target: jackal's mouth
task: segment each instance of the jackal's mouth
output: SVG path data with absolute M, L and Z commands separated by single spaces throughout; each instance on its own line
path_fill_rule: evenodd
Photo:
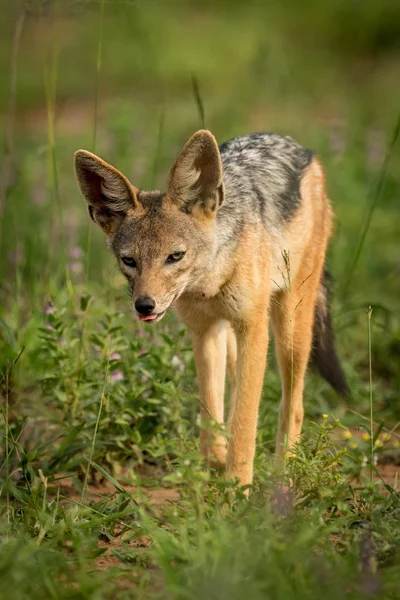
M 167 311 L 165 310 L 159 313 L 153 313 L 149 315 L 138 315 L 139 320 L 143 322 L 152 322 L 152 323 L 160 321 Z

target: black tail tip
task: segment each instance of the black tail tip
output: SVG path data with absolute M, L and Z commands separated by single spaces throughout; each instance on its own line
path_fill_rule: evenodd
M 333 345 L 326 346 L 322 347 L 318 345 L 315 345 L 312 352 L 310 361 L 311 367 L 317 371 L 321 377 L 326 380 L 338 395 L 347 399 L 351 397 L 351 392 L 341 365 Z
M 349 398 L 351 394 L 348 384 L 339 359 L 336 353 L 334 339 L 334 334 L 332 324 L 332 320 L 329 308 L 331 294 L 330 290 L 331 278 L 325 270 L 321 281 L 319 297 L 315 309 L 313 332 L 313 339 L 312 350 L 310 358 L 310 364 L 331 386 L 339 395 L 345 398 Z

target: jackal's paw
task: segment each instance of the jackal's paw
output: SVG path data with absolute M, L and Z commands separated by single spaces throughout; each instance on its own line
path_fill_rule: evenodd
M 253 468 L 251 462 L 243 461 L 233 462 L 228 456 L 227 463 L 227 479 L 239 479 L 239 485 L 242 486 L 251 484 L 253 479 Z M 243 493 L 248 496 L 249 491 L 248 489 Z
M 208 436 L 202 436 L 200 441 L 200 445 L 201 451 L 205 458 L 207 464 L 215 468 L 223 469 L 226 465 L 227 447 L 226 437 L 219 435 L 212 439 Z

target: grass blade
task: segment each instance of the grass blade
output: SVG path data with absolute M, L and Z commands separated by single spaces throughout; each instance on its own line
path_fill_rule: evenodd
M 205 115 L 204 104 L 200 93 L 199 84 L 197 77 L 193 73 L 192 78 L 192 89 L 199 115 L 201 127 L 203 129 L 205 129 Z

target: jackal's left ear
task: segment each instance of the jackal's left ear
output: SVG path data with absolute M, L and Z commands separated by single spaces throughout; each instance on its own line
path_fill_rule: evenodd
M 85 150 L 78 150 L 75 154 L 75 173 L 82 194 L 88 205 L 89 213 L 93 221 L 99 225 L 107 235 L 114 233 L 129 209 L 140 207 L 136 196 L 138 191 L 121 172 L 97 156 Z
M 218 145 L 213 135 L 208 130 L 199 130 L 188 141 L 175 161 L 170 171 L 168 186 L 168 196 L 186 212 L 191 213 L 196 207 L 211 215 L 216 212 L 223 202 L 224 194 L 222 179 L 222 165 Z

